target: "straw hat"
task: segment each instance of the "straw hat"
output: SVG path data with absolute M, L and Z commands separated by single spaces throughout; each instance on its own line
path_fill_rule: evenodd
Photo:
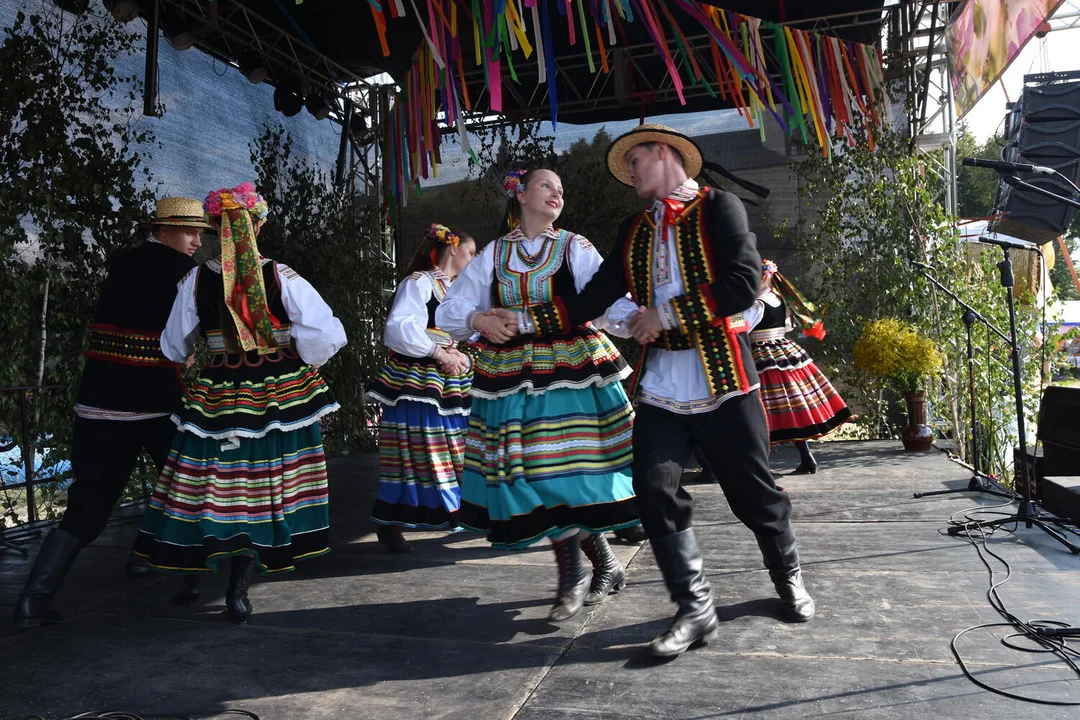
M 202 203 L 195 199 L 179 197 L 160 198 L 156 203 L 154 215 L 149 221 L 141 223 L 141 227 L 170 226 L 185 227 L 201 229 L 213 229 L 213 226 L 205 222 Z
M 702 167 L 702 155 L 699 147 L 692 139 L 662 124 L 643 124 L 617 138 L 610 147 L 607 154 L 607 162 L 609 170 L 616 179 L 627 185 L 632 185 L 629 179 L 629 173 L 625 157 L 628 151 L 638 145 L 648 143 L 663 143 L 677 150 L 683 158 L 684 168 L 688 177 L 693 178 L 700 174 Z

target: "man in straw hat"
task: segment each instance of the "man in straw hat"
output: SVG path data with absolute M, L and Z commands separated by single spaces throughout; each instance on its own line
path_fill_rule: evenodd
M 694 644 L 714 638 L 719 625 L 692 524 L 693 500 L 680 486 L 681 473 L 698 445 L 711 465 L 735 515 L 754 532 L 772 580 L 782 600 L 785 620 L 804 623 L 814 615 L 814 603 L 802 584 L 797 546 L 790 522 L 791 504 L 787 495 L 776 487 L 768 463 L 769 437 L 748 340 L 749 323 L 741 313 L 752 306 L 760 290 L 760 260 L 743 205 L 735 194 L 699 186 L 694 179 L 703 169 L 701 151 L 691 139 L 663 125 L 642 125 L 616 139 L 607 153 L 608 168 L 614 176 L 654 204 L 621 223 L 615 249 L 579 295 L 526 309 L 518 320 L 518 330 L 543 335 L 564 330 L 599 315 L 627 291 L 641 308 L 629 325 L 633 336 L 648 347 L 635 379 L 638 407 L 634 430 L 634 485 L 643 522 L 668 589 L 680 608 L 669 630 L 649 643 L 652 654 L 663 657 L 676 656 Z M 715 168 L 759 195 L 766 191 Z
M 181 406 L 183 387 L 177 365 L 163 355 L 159 343 L 177 291 L 177 284 L 196 264 L 192 256 L 201 244 L 200 233 L 212 227 L 204 221 L 201 202 L 186 198 L 165 198 L 157 201 L 155 215 L 142 226 L 151 230 L 151 237 L 145 242 L 112 258 L 91 325 L 84 370 L 77 396 L 72 453 L 74 480 L 68 490 L 68 506 L 58 526 L 47 535 L 16 604 L 14 622 L 27 628 L 64 619 L 51 604 L 78 552 L 102 532 L 143 450 L 148 452 L 160 472 L 176 430 L 169 416 Z M 129 574 L 141 569 L 129 565 Z

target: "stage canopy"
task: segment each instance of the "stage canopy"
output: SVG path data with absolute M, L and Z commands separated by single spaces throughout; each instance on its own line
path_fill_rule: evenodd
M 694 3 L 627 0 L 327 0 L 158 0 L 167 37 L 185 31 L 193 33 L 197 47 L 233 64 L 263 62 L 268 70 L 267 83 L 294 86 L 297 81 L 336 94 L 342 86 L 386 72 L 400 85 L 416 62 L 417 53 L 443 24 L 458 24 L 464 60 L 459 93 L 478 109 L 490 110 L 489 63 L 476 64 L 472 31 L 473 13 L 477 13 L 482 37 L 508 48 L 513 45 L 514 81 L 505 58 L 500 70 L 505 76 L 500 115 L 549 118 L 553 107 L 535 55 L 524 60 L 511 22 L 485 25 L 485 19 L 521 7 L 521 24 L 531 44 L 536 45 L 532 5 L 551 42 L 543 51 L 558 69 L 555 81 L 558 122 L 589 123 L 653 115 L 737 107 L 737 99 L 694 81 L 694 69 L 686 61 L 693 56 L 707 77 L 715 73 L 709 34 L 693 14 L 693 8 L 716 8 L 868 45 L 879 43 L 886 0 L 822 0 L 810 3 L 779 0 L 735 0 Z M 671 81 L 670 68 L 653 35 L 658 27 L 686 86 L 682 102 Z M 772 53 L 772 29 L 763 31 L 766 53 Z M 153 0 L 139 0 L 142 14 L 149 18 Z

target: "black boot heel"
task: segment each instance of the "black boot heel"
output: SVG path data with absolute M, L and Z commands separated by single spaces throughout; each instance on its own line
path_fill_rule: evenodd
M 559 573 L 558 597 L 549 614 L 549 619 L 556 622 L 568 619 L 579 613 L 583 606 L 589 588 L 587 575 L 581 564 L 579 536 L 575 535 L 565 540 L 552 540 L 552 545 L 555 552 Z
M 226 594 L 226 609 L 231 620 L 237 624 L 245 624 L 253 611 L 252 605 L 248 598 L 248 592 L 254 568 L 254 558 L 246 555 L 239 555 L 232 558 L 231 563 L 229 585 Z
M 624 567 L 614 554 L 603 534 L 590 534 L 580 541 L 581 548 L 592 564 L 593 568 L 592 579 L 589 592 L 584 601 L 584 605 L 595 605 L 601 603 L 611 594 L 616 593 L 626 585 L 626 576 Z
M 170 600 L 170 605 L 182 606 L 192 604 L 198 601 L 200 594 L 201 575 L 185 575 L 181 587 Z

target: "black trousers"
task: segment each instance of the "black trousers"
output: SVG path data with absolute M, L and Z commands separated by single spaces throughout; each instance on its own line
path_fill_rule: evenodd
M 76 535 L 85 545 L 91 543 L 104 529 L 141 453 L 145 449 L 150 455 L 159 473 L 165 464 L 176 429 L 169 416 L 147 420 L 127 421 L 75 419 L 72 458 L 74 480 L 68 490 L 68 506 L 58 527 Z
M 650 538 L 663 537 L 692 527 L 693 499 L 680 483 L 683 470 L 693 455 L 695 446 L 699 447 L 713 471 L 735 516 L 761 539 L 793 537 L 790 524 L 791 506 L 788 494 L 777 489 L 768 465 L 769 437 L 765 414 L 758 391 L 746 395 L 731 398 L 711 412 L 692 415 L 682 415 L 644 404 L 638 405 L 633 434 L 634 453 L 633 481 L 643 526 Z

